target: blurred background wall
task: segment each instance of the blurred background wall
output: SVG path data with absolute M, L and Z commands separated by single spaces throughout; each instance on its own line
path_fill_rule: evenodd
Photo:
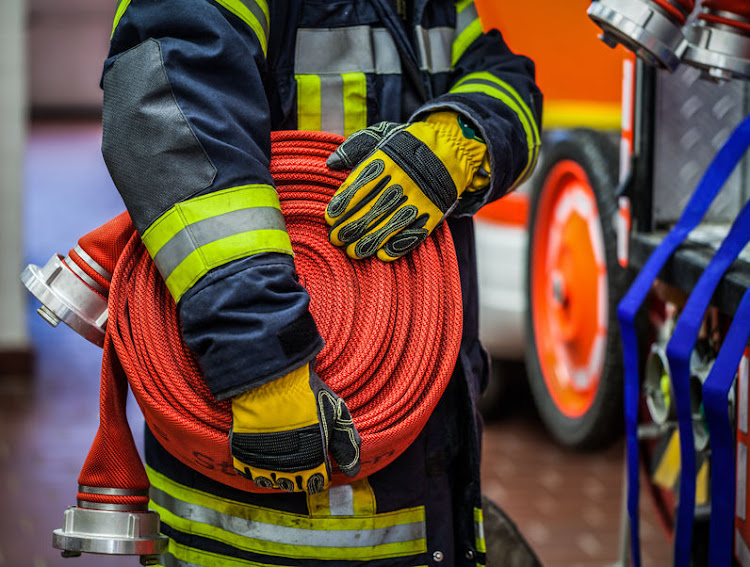
M 99 83 L 102 65 L 107 53 L 116 0 L 26 0 L 28 12 L 29 99 L 33 116 L 54 117 L 65 115 L 97 116 L 100 112 L 102 96 Z M 22 0 L 2 0 L 3 2 L 20 3 Z
M 22 259 L 21 234 L 22 185 L 23 157 L 26 134 L 26 76 L 25 37 L 26 10 L 24 0 L 1 0 L 0 5 L 0 95 L 0 369 L 21 367 L 29 363 L 29 342 L 24 315 L 25 297 L 18 280 Z

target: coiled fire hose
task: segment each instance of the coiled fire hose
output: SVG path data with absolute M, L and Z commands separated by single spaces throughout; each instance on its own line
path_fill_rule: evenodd
M 317 358 L 316 372 L 347 402 L 362 438 L 362 469 L 358 478 L 369 475 L 393 461 L 417 437 L 446 387 L 456 361 L 462 330 L 461 290 L 454 247 L 445 223 L 423 245 L 406 257 L 390 264 L 377 260 L 353 261 L 329 243 L 323 209 L 347 173 L 330 171 L 325 165 L 326 158 L 344 138 L 317 132 L 275 132 L 272 137 L 271 169 L 294 250 L 297 273 L 311 296 L 310 310 L 327 344 Z M 230 403 L 215 401 L 202 378 L 196 358 L 182 341 L 176 305 L 139 237 L 121 215 L 100 228 L 110 241 L 131 235 L 114 268 L 108 299 L 109 317 L 104 341 L 100 427 L 79 478 L 79 506 L 123 510 L 145 507 L 149 483 L 125 419 L 125 401 L 128 382 L 149 427 L 170 454 L 212 479 L 251 492 L 265 491 L 234 472 L 227 438 L 231 422 Z M 354 480 L 333 469 L 334 485 Z M 88 236 L 90 242 L 99 242 L 102 237 Z M 100 266 L 108 261 L 94 258 Z

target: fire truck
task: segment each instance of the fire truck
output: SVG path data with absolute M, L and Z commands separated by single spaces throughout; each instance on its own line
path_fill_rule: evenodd
M 560 443 L 579 448 L 595 447 L 616 437 L 625 422 L 627 486 L 622 525 L 630 532 L 619 563 L 640 566 L 638 502 L 642 490 L 651 496 L 667 534 L 674 540 L 674 565 L 750 565 L 747 476 L 750 309 L 750 255 L 745 249 L 750 239 L 750 170 L 744 156 L 750 144 L 750 1 L 741 0 L 597 0 L 588 7 L 588 15 L 603 43 L 628 53 L 613 84 L 622 85 L 620 124 L 612 137 L 613 121 L 591 124 L 571 117 L 558 123 L 558 91 L 546 88 L 544 151 L 534 178 L 512 199 L 482 211 L 478 221 L 478 255 L 485 274 L 481 288 L 484 316 L 492 316 L 493 287 L 484 250 L 510 243 L 508 228 L 518 220 L 520 244 L 515 248 L 522 268 L 516 282 L 517 337 L 526 342 L 509 353 L 496 344 L 503 319 L 484 322 L 484 341 L 494 357 L 524 355 L 531 390 L 543 421 Z M 556 70 L 571 74 L 584 69 L 581 115 L 606 116 L 596 95 L 602 73 L 611 71 L 604 59 L 589 66 L 600 46 L 575 55 L 570 45 L 581 40 L 582 14 L 550 3 L 526 16 L 540 34 L 527 51 L 538 62 L 540 84 L 545 91 L 546 66 L 542 45 L 554 52 Z M 551 44 L 542 30 L 548 17 L 564 38 Z M 502 22 L 509 7 L 503 4 L 500 28 L 511 34 L 516 22 Z
M 540 160 L 533 178 L 510 194 L 480 210 L 475 219 L 479 271 L 480 337 L 493 359 L 493 377 L 482 405 L 491 413 L 511 380 L 518 380 L 519 362 L 525 363 L 525 372 L 539 415 L 551 434 L 563 445 L 584 449 L 600 448 L 622 434 L 622 388 L 621 361 L 615 311 L 624 288 L 625 270 L 619 263 L 617 249 L 619 162 L 623 65 L 629 52 L 621 48 L 611 50 L 597 39 L 597 26 L 586 16 L 585 9 L 574 10 L 566 3 L 547 0 L 540 4 L 481 2 L 476 3 L 485 26 L 499 28 L 514 51 L 530 56 L 535 62 L 538 82 L 544 95 L 543 142 Z

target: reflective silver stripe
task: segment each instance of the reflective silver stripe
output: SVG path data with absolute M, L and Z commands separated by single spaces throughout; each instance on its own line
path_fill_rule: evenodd
M 364 530 L 313 530 L 270 524 L 222 513 L 212 509 L 180 500 L 152 486 L 151 491 L 151 498 L 154 503 L 180 517 L 217 528 L 237 536 L 278 544 L 297 546 L 308 546 L 332 548 L 361 548 L 415 541 L 426 537 L 426 528 L 424 522 L 418 522 Z
M 255 17 L 258 21 L 262 28 L 266 38 L 270 37 L 269 36 L 269 23 L 265 14 L 262 8 L 253 0 L 239 0 Z
M 87 284 L 87 285 L 101 294 L 106 296 L 108 292 L 104 287 L 92 278 L 74 261 L 68 256 L 63 259 L 65 264 L 73 273 Z
M 333 486 L 328 490 L 328 494 L 330 513 L 333 516 L 354 516 L 354 497 L 352 485 L 347 484 L 338 486 Z
M 473 1 L 457 14 L 457 23 L 455 33 L 455 37 L 457 37 L 464 31 L 479 17 Z
M 95 261 L 80 245 L 76 245 L 73 249 L 91 268 L 108 281 L 111 281 L 112 275 Z
M 426 70 L 431 73 L 451 72 L 451 62 L 452 46 L 456 30 L 449 27 L 438 27 L 426 29 L 421 26 L 417 26 L 416 31 L 422 70 Z
M 154 261 L 165 279 L 194 251 L 207 244 L 237 234 L 257 230 L 286 230 L 285 223 L 281 211 L 273 207 L 254 207 L 232 211 L 196 222 L 183 228 L 168 241 L 154 256 Z
M 476 521 L 475 524 L 475 535 L 477 540 L 481 540 L 484 541 L 485 539 L 484 525 L 483 521 Z
M 372 35 L 373 43 L 375 54 L 375 74 L 401 74 L 401 61 L 392 35 L 387 29 L 381 28 L 372 28 Z
M 512 99 L 519 101 L 516 93 L 509 91 L 497 82 L 487 80 L 478 78 L 470 78 L 462 82 L 461 81 L 461 86 L 474 84 L 487 86 L 503 92 Z M 534 138 L 533 143 L 532 156 L 528 163 L 535 163 L 540 149 L 540 141 L 533 131 L 530 135 Z M 528 121 L 530 127 L 534 130 L 535 118 L 527 110 L 527 104 L 517 104 L 518 107 Z M 519 102 L 523 102 L 522 98 Z
M 344 84 L 342 76 L 339 73 L 334 75 L 321 75 L 320 79 L 321 117 L 321 127 L 322 131 L 343 135 L 345 131 L 344 118 L 344 107 L 343 92 Z
M 295 74 L 337 74 L 355 72 L 362 72 L 371 73 L 375 71 L 375 64 L 372 47 L 370 26 L 355 26 L 346 28 L 326 29 L 298 29 L 295 59 Z
M 388 31 L 382 28 L 374 28 L 365 25 L 331 29 L 299 29 L 297 33 L 294 74 L 324 75 L 362 72 L 367 73 L 387 74 L 400 73 L 400 61 L 394 40 Z

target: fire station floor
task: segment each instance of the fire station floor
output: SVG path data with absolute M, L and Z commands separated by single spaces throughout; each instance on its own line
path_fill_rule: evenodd
M 66 327 L 52 328 L 33 312 L 38 304 L 29 297 L 29 331 L 37 359 L 32 376 L 0 375 L 0 498 L 4 511 L 0 516 L 0 566 L 21 567 L 86 566 L 113 567 L 138 565 L 137 558 L 89 556 L 66 559 L 51 547 L 52 531 L 62 526 L 64 508 L 75 503 L 77 477 L 98 426 L 98 388 L 101 351 Z M 507 512 L 530 543 L 545 567 L 606 567 L 619 565 L 623 446 L 622 441 L 600 452 L 584 454 L 568 451 L 556 445 L 541 426 L 522 381 L 524 376 L 515 376 L 517 387 L 511 389 L 500 416 L 485 423 L 483 470 L 483 491 Z M 30 131 L 25 169 L 26 180 L 24 223 L 25 262 L 43 265 L 53 253 L 67 253 L 79 237 L 124 209 L 109 179 L 100 154 L 101 132 L 98 123 L 36 123 Z M 641 500 L 643 563 L 645 567 L 667 566 L 671 561 L 671 547 L 654 514 L 652 504 L 644 494 Z M 134 403 L 129 403 L 129 415 L 135 438 L 140 439 L 143 425 Z

